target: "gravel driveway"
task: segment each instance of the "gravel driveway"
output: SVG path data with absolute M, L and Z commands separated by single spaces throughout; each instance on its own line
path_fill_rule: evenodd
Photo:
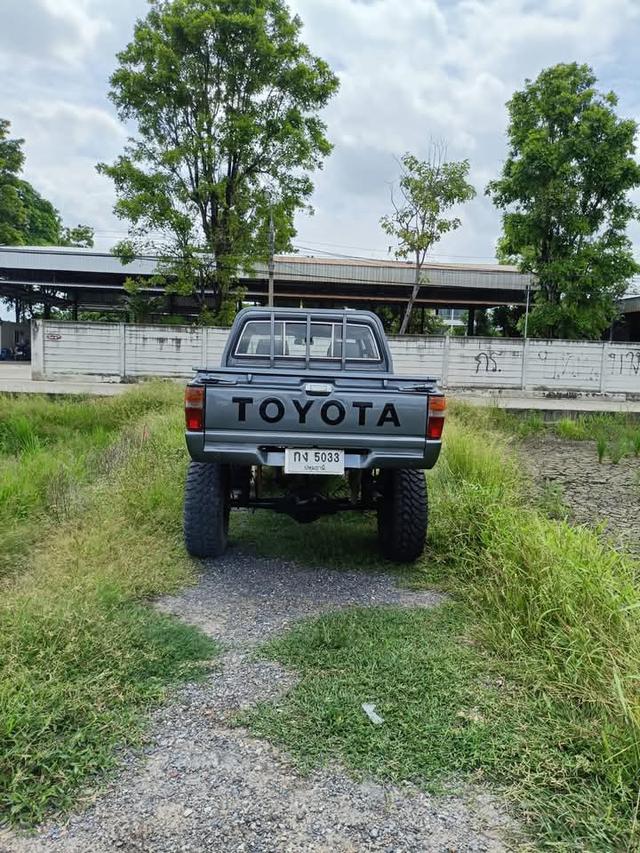
M 472 792 L 460 797 L 428 797 L 409 784 L 400 787 L 353 780 L 338 767 L 301 777 L 283 752 L 229 725 L 229 715 L 258 701 L 277 697 L 295 682 L 295 675 L 274 663 L 251 661 L 251 650 L 259 643 L 301 618 L 351 605 L 435 606 L 441 599 L 434 593 L 403 590 L 388 575 L 301 569 L 291 564 L 234 554 L 208 565 L 199 585 L 158 604 L 162 609 L 198 626 L 225 645 L 220 669 L 202 684 L 182 688 L 171 703 L 154 714 L 144 754 L 127 756 L 121 771 L 95 799 L 64 822 L 47 824 L 31 837 L 6 834 L 0 837 L 0 850 L 15 853 L 105 853 L 111 851 L 308 851 L 499 851 L 508 849 L 501 839 L 511 824 L 490 796 Z

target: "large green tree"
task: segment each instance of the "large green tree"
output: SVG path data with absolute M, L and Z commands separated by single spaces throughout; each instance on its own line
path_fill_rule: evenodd
M 12 245 L 23 242 L 22 237 L 22 232 L 26 219 L 24 207 L 19 191 L 20 180 L 19 176 L 24 162 L 24 155 L 22 149 L 23 140 L 9 138 L 10 124 L 6 119 L 0 119 L 0 245 Z
M 637 270 L 626 231 L 629 221 L 638 216 L 638 207 L 629 199 L 629 192 L 640 185 L 640 167 L 634 158 L 636 122 L 616 116 L 617 96 L 596 90 L 596 77 L 587 65 L 559 64 L 543 71 L 535 81 L 527 80 L 524 89 L 515 93 L 509 102 L 509 152 L 500 178 L 489 183 L 487 190 L 497 207 L 503 210 L 503 233 L 498 249 L 500 257 L 517 260 L 523 270 L 535 273 L 539 287 L 529 319 L 529 332 L 538 336 L 598 339 L 616 317 L 616 302 Z
M 111 96 L 122 120 L 135 124 L 137 133 L 114 164 L 97 167 L 113 179 L 118 197 L 116 214 L 130 223 L 130 238 L 118 248 L 125 259 L 136 251 L 156 251 L 166 259 L 163 271 L 171 289 L 195 294 L 204 306 L 204 290 L 214 290 L 219 311 L 239 268 L 267 254 L 269 212 L 274 216 L 277 250 L 289 247 L 295 210 L 307 204 L 313 187 L 308 173 L 319 167 L 331 150 L 319 112 L 337 90 L 338 80 L 324 61 L 312 54 L 300 38 L 301 20 L 292 16 L 283 0 L 151 0 L 151 11 L 136 24 L 132 42 L 118 55 L 119 65 L 111 79 Z
M 398 241 L 395 257 L 413 260 L 415 267 L 414 283 L 399 329 L 399 334 L 405 334 L 410 326 L 411 315 L 421 287 L 426 281 L 423 275 L 423 268 L 429 251 L 445 234 L 458 228 L 461 224 L 459 217 L 450 215 L 452 208 L 475 197 L 475 189 L 468 181 L 469 161 L 447 161 L 445 146 L 441 143 L 431 143 L 428 160 L 422 161 L 408 152 L 400 158 L 399 193 L 392 192 L 393 213 L 380 219 L 383 230 Z

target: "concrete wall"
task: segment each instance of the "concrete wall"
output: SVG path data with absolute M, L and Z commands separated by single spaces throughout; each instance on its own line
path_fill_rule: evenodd
M 396 371 L 401 374 L 430 375 L 439 378 L 445 387 L 476 389 L 501 389 L 589 393 L 620 393 L 640 396 L 640 344 L 520 339 L 436 337 L 394 337 L 390 341 Z M 93 381 L 125 381 L 147 376 L 189 377 L 197 366 L 218 367 L 228 332 L 224 329 L 183 326 L 178 327 L 44 321 L 33 321 L 32 326 L 32 375 L 34 379 L 53 379 L 71 376 L 84 376 Z

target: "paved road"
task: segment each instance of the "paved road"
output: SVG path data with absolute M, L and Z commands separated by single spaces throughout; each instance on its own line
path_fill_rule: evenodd
M 31 368 L 29 364 L 2 361 L 0 365 L 0 393 L 37 393 L 51 395 L 76 395 L 109 396 L 118 394 L 132 386 L 127 384 L 84 381 L 89 377 L 72 377 L 68 380 L 58 381 L 32 381 L 31 376 Z
M 183 688 L 173 703 L 156 712 L 144 756 L 127 756 L 123 770 L 87 808 L 78 810 L 68 821 L 48 823 L 30 837 L 6 832 L 0 835 L 1 853 L 110 853 L 116 851 L 155 853 L 233 851 L 311 853 L 370 851 L 496 853 L 509 849 L 504 838 L 514 827 L 499 800 L 480 790 L 456 790 L 456 796 L 429 796 L 408 783 L 396 787 L 369 779 L 354 780 L 337 765 L 302 777 L 284 752 L 230 724 L 230 718 L 240 709 L 262 701 L 272 701 L 295 684 L 296 674 L 272 662 L 255 660 L 254 647 L 299 619 L 350 605 L 370 606 L 433 607 L 441 602 L 439 594 L 400 589 L 390 575 L 303 569 L 287 563 L 231 553 L 208 565 L 198 585 L 160 603 L 162 609 L 196 625 L 223 644 L 221 667 L 204 683 Z

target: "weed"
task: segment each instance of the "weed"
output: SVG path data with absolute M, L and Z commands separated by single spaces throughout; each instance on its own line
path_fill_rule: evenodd
M 25 415 L 19 414 L 15 414 L 0 423 L 0 453 L 9 454 L 22 454 L 37 451 L 40 447 L 40 441 L 31 424 Z
M 564 489 L 561 484 L 546 481 L 539 499 L 538 503 L 541 510 L 547 517 L 558 520 L 565 520 L 570 516 L 570 511 L 565 499 Z
M 604 436 L 600 435 L 597 439 L 596 444 L 597 454 L 599 463 L 602 464 L 607 448 L 607 441 Z
M 618 464 L 627 453 L 629 449 L 627 442 L 623 438 L 619 438 L 609 446 L 609 456 L 613 464 Z
M 633 452 L 636 457 L 640 456 L 640 430 L 636 430 L 633 434 L 631 441 L 631 445 L 633 450 Z
M 560 437 L 567 440 L 582 441 L 589 438 L 589 429 L 583 418 L 580 417 L 576 418 L 563 418 L 554 425 L 554 431 Z

